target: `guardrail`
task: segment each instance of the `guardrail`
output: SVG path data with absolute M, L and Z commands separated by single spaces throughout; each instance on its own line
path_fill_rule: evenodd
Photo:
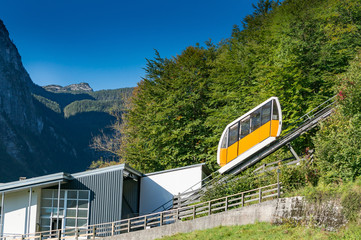
M 205 202 L 152 214 L 106 223 L 91 225 L 85 227 L 61 229 L 52 231 L 32 233 L 34 234 L 5 236 L 0 238 L 0 240 L 31 240 L 54 239 L 62 240 L 63 239 L 93 239 L 103 237 L 112 236 L 125 233 L 157 227 L 174 223 L 178 221 L 182 221 L 193 220 L 200 217 L 207 216 L 252 204 L 261 202 L 266 199 L 269 200 L 275 198 L 279 198 L 281 194 L 281 183 L 276 183 L 271 185 L 266 186 L 243 192 L 212 200 Z

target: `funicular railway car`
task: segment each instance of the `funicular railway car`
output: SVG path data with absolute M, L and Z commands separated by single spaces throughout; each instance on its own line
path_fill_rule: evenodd
M 240 164 L 249 157 L 274 141 L 280 135 L 282 127 L 282 115 L 280 103 L 277 97 L 272 97 L 267 100 L 229 124 L 227 126 L 223 132 L 218 146 L 217 161 L 220 166 L 219 173 L 224 173 Z

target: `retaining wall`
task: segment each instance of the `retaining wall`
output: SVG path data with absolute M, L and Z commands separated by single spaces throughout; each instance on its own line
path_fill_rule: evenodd
M 240 225 L 251 224 L 257 222 L 281 223 L 286 220 L 299 221 L 308 220 L 310 215 L 312 219 L 317 218 L 317 213 L 322 213 L 322 210 L 325 206 L 329 211 L 329 218 L 323 218 L 324 222 L 316 223 L 317 225 L 324 224 L 328 225 L 328 221 L 335 222 L 344 223 L 344 219 L 340 211 L 340 207 L 335 207 L 334 205 L 330 208 L 330 203 L 326 203 L 322 205 L 318 206 L 314 204 L 309 204 L 301 197 L 293 197 L 291 198 L 284 198 L 272 200 L 224 212 L 187 221 L 179 221 L 176 223 L 148 229 L 129 233 L 122 234 L 104 238 L 104 240 L 139 240 L 137 239 L 147 240 L 159 238 L 176 234 L 189 232 L 222 226 Z

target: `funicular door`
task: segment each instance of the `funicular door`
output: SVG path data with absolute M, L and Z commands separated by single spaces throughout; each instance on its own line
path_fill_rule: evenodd
M 239 131 L 239 122 L 237 122 L 229 128 L 229 135 L 227 153 L 227 163 L 231 161 L 237 157 L 238 155 L 238 149 Z

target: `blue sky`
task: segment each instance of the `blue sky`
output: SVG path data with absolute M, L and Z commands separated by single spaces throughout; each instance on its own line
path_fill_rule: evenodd
M 220 1 L 208 0 L 185 0 L 181 1 L 169 0 L 155 0 L 151 1 L 137 0 L 129 1 L 101 0 L 0 0 L 0 16 L 10 33 L 10 37 L 16 45 L 22 57 L 23 63 L 35 83 L 42 86 L 51 84 L 66 85 L 87 81 L 94 90 L 128 87 L 134 87 L 144 74 L 144 68 L 146 64 L 146 58 L 150 59 L 154 57 L 154 49 L 158 50 L 162 57 L 171 57 L 181 53 L 188 46 L 198 43 L 202 44 L 209 39 L 216 43 L 230 36 L 234 24 L 241 25 L 241 20 L 247 15 L 253 12 L 252 3 L 257 4 L 258 0 L 224 0 Z

